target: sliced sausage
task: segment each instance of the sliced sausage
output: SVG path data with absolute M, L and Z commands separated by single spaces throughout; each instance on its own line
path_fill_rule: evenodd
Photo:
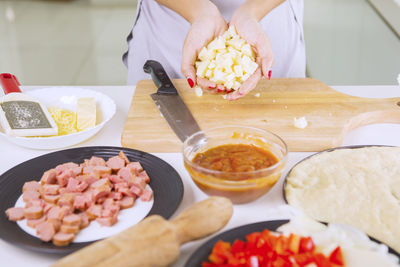
M 46 242 L 50 241 L 53 237 L 55 234 L 55 230 L 53 224 L 49 222 L 45 222 L 38 224 L 36 228 L 36 231 L 40 239 Z
M 135 199 L 134 197 L 133 197 L 126 196 L 121 199 L 120 204 L 121 209 L 124 209 L 132 207 L 134 205 Z
M 23 193 L 23 199 L 25 203 L 28 203 L 29 201 L 39 199 L 40 195 L 41 194 L 37 191 L 29 190 Z
M 62 224 L 60 228 L 60 231 L 66 233 L 70 233 L 74 234 L 78 233 L 80 229 L 80 225 L 76 225 L 72 226 L 70 225 Z
M 66 185 L 67 192 L 75 192 L 77 191 L 78 183 L 79 185 L 79 180 L 78 180 L 74 178 L 69 178 L 68 180 L 67 187 Z
M 119 176 L 117 175 L 110 175 L 109 180 L 114 184 L 122 183 L 126 183 L 126 181 Z
M 114 157 L 109 158 L 106 163 L 106 166 L 112 169 L 112 171 L 117 171 L 122 168 L 125 167 L 125 160 L 118 156 L 114 156 Z
M 118 155 L 118 156 L 124 160 L 127 165 L 128 163 L 129 165 L 130 161 L 124 152 L 121 150 Z
M 100 226 L 111 226 L 115 224 L 118 220 L 118 217 L 116 216 L 112 216 L 110 217 L 106 217 L 98 218 L 97 217 L 96 222 L 98 222 Z
M 55 195 L 59 194 L 59 192 L 60 186 L 56 184 L 43 184 L 41 192 L 42 190 L 43 195 Z
M 24 208 L 24 215 L 26 219 L 38 219 L 42 217 L 43 213 L 43 208 L 39 206 L 31 206 L 33 207 Z
M 51 169 L 47 171 L 42 175 L 40 182 L 42 183 L 40 184 L 55 184 L 57 182 L 56 175 L 57 174 L 55 170 L 53 169 Z
M 128 166 L 125 166 L 131 170 L 131 171 L 137 175 L 142 171 L 143 171 L 143 168 L 139 162 L 132 162 L 126 165 Z
M 150 178 L 145 170 L 141 172 L 140 172 L 138 176 L 139 177 L 144 179 L 146 183 L 149 183 L 150 182 Z
M 60 231 L 55 234 L 53 238 L 53 244 L 57 246 L 66 246 L 72 242 L 75 236 L 74 234 L 70 233 L 65 233 Z
M 16 221 L 24 219 L 24 208 L 20 207 L 13 207 L 6 210 L 6 214 L 9 220 L 14 221 Z
M 93 168 L 93 172 L 101 177 L 108 174 L 111 174 L 112 170 L 110 167 L 104 166 L 96 166 Z
M 32 228 L 36 228 L 37 225 L 46 221 L 46 217 L 45 215 L 40 218 L 38 219 L 28 219 L 26 223 L 27 223 L 28 226 Z
M 143 190 L 137 185 L 133 184 L 130 188 L 129 191 L 133 193 L 134 195 L 139 196 L 142 194 Z
M 153 196 L 153 191 L 146 189 L 146 191 L 145 189 L 140 197 L 141 200 L 147 202 L 151 200 Z
M 29 181 L 24 183 L 22 191 L 24 192 L 30 190 L 35 191 L 39 191 L 41 187 L 40 183 L 37 181 Z
M 102 209 L 103 209 L 102 205 L 92 205 L 86 212 L 89 217 L 89 219 L 94 220 L 92 219 L 96 219 L 96 218 L 101 216 Z
M 81 221 L 80 228 L 82 229 L 87 227 L 90 223 L 89 217 L 86 212 L 83 212 L 78 215 L 81 217 Z
M 122 179 L 126 181 L 128 183 L 132 182 L 133 180 L 136 176 L 134 172 L 130 169 L 127 167 L 122 167 L 118 172 L 118 176 Z
M 106 166 L 105 160 L 102 158 L 94 156 L 93 155 L 89 161 L 89 165 L 92 166 Z
M 80 226 L 81 222 L 81 217 L 77 214 L 72 214 L 65 216 L 62 221 L 63 223 L 63 224 L 71 226 Z
M 58 200 L 60 199 L 60 195 L 43 195 L 42 197 L 45 202 L 53 204 L 57 204 Z

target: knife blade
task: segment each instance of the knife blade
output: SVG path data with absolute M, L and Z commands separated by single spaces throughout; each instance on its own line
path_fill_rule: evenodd
M 190 111 L 179 95 L 178 92 L 166 73 L 163 67 L 159 62 L 152 60 L 147 60 L 143 67 L 143 68 L 146 73 L 150 73 L 153 80 L 158 89 L 156 93 L 150 94 L 157 107 L 172 129 L 181 141 L 183 142 L 194 133 L 200 131 L 200 128 Z

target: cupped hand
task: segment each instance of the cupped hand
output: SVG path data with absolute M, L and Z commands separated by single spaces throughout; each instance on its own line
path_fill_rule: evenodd
M 273 54 L 269 38 L 268 37 L 261 27 L 255 15 L 243 5 L 235 11 L 229 24 L 235 26 L 237 33 L 251 45 L 256 55 L 256 61 L 260 66 L 253 75 L 248 78 L 240 87 L 238 90 L 227 95 L 227 100 L 235 100 L 245 95 L 255 88 L 261 77 L 270 78 L 272 65 L 274 60 Z
M 194 66 L 197 56 L 201 49 L 214 39 L 214 38 L 223 34 L 227 28 L 227 24 L 216 6 L 210 2 L 210 5 L 203 10 L 199 10 L 191 22 L 190 20 L 191 26 L 185 40 L 182 51 L 182 56 L 181 71 L 188 81 L 188 82 L 191 87 L 198 85 L 203 89 L 210 90 L 213 92 L 217 92 L 217 85 L 207 79 L 201 78 L 196 76 L 196 71 Z

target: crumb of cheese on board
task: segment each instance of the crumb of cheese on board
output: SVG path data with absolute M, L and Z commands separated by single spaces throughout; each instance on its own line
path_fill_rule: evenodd
M 307 127 L 308 125 L 308 123 L 305 117 L 303 116 L 304 117 L 296 118 L 295 116 L 294 121 L 294 126 L 297 128 L 303 129 Z
M 257 93 L 253 96 L 257 97 L 260 97 L 260 93 Z
M 202 90 L 199 86 L 195 86 L 195 94 L 199 97 L 201 97 L 203 95 L 203 91 Z

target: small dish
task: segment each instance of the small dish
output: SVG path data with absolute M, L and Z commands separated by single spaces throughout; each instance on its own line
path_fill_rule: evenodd
M 116 106 L 113 100 L 105 94 L 91 90 L 75 87 L 51 87 L 47 88 L 39 89 L 23 92 L 39 100 L 47 107 L 57 107 L 67 109 L 76 112 L 77 100 L 82 97 L 91 97 L 95 98 L 97 110 L 96 126 L 76 133 L 61 136 L 39 137 L 19 137 L 6 135 L 0 126 L 0 135 L 7 140 L 20 146 L 35 149 L 57 149 L 71 146 L 82 142 L 88 139 L 100 131 L 103 126 L 113 117 L 116 111 Z
M 194 182 L 201 190 L 207 194 L 228 197 L 234 204 L 250 202 L 260 197 L 269 191 L 281 176 L 285 166 L 287 158 L 287 147 L 284 141 L 278 136 L 268 131 L 251 127 L 237 126 L 223 126 L 195 133 L 186 140 L 183 145 L 183 152 L 184 164 L 191 177 Z M 253 170 L 236 172 L 215 170 L 201 166 L 193 161 L 197 154 L 222 145 L 229 145 L 236 144 L 250 145 L 266 151 L 273 155 L 277 161 L 269 167 Z

